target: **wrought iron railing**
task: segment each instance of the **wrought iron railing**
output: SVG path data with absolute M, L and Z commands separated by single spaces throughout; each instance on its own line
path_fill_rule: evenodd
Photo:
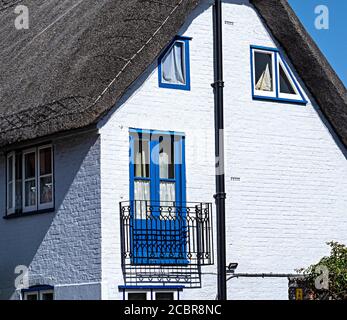
M 212 207 L 211 203 L 189 203 L 179 204 L 172 202 L 168 202 L 138 201 L 120 202 L 121 245 L 122 263 L 123 267 L 128 265 L 139 266 L 170 266 L 209 265 L 213 263 Z

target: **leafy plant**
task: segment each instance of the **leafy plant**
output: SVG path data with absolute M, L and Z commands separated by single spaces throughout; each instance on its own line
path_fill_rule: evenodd
M 347 246 L 344 245 L 337 242 L 332 241 L 327 243 L 331 248 L 330 256 L 323 257 L 317 264 L 313 264 L 305 270 L 302 270 L 305 277 L 301 280 L 297 280 L 303 287 L 307 288 L 310 293 L 310 298 L 320 300 L 330 299 L 339 300 L 347 300 Z

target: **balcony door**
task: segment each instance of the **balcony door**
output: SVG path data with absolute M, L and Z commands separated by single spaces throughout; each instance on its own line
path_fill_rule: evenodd
M 153 131 L 131 130 L 130 135 L 130 188 L 131 210 L 131 222 L 134 229 L 134 236 L 132 240 L 132 255 L 134 264 L 181 264 L 186 262 L 185 251 L 186 243 L 185 212 L 184 208 L 185 198 L 185 172 L 184 149 L 184 135 Z

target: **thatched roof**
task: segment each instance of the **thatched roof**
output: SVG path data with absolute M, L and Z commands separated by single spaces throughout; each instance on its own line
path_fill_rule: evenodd
M 188 15 L 198 4 L 199 0 L 29 0 L 0 0 L 0 147 L 10 144 L 60 132 L 85 127 L 96 122 L 115 104 L 128 88 L 156 58 L 184 23 Z M 252 0 L 274 35 L 287 52 L 298 72 L 316 99 L 341 138 L 347 145 L 347 123 L 346 90 L 326 60 L 300 23 L 285 0 Z M 18 4 L 27 5 L 30 11 L 30 28 L 26 30 L 15 30 L 14 25 L 14 6 Z

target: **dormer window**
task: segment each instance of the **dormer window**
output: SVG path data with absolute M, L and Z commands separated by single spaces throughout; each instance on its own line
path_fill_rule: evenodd
M 252 82 L 252 93 L 254 99 L 259 99 L 289 102 L 303 104 L 307 103 L 303 95 L 299 85 L 293 74 L 284 60 L 278 49 L 251 46 Z
M 159 79 L 159 87 L 163 88 L 167 88 L 185 90 L 190 90 L 190 75 L 189 52 L 189 38 L 177 36 L 174 40 L 169 46 L 163 53 L 159 59 L 158 63 Z

